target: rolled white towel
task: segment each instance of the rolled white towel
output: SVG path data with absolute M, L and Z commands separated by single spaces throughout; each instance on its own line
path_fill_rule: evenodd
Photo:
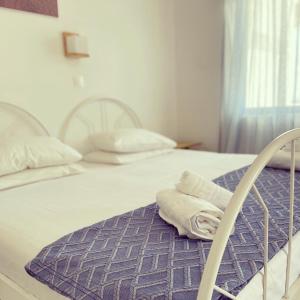
M 283 150 L 279 150 L 272 158 L 267 165 L 267 166 L 275 168 L 284 169 L 290 169 L 291 163 L 291 157 L 290 148 L 284 148 Z M 300 152 L 295 152 L 295 169 L 299 171 L 300 171 Z
M 177 191 L 189 195 L 199 198 L 204 199 L 224 211 L 228 205 L 230 201 L 233 194 L 231 192 L 224 188 L 201 176 L 189 171 L 185 171 L 182 176 L 179 183 L 176 186 Z
M 214 236 L 223 215 L 223 211 L 207 201 L 202 199 L 198 199 L 194 197 L 180 193 L 174 189 L 164 190 L 157 194 L 157 203 L 159 207 L 159 213 L 160 217 L 170 224 L 177 228 L 179 235 L 185 235 L 192 239 L 199 239 L 212 240 Z

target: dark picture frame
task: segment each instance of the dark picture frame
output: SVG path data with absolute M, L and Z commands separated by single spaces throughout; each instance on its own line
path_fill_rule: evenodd
M 4 7 L 6 8 L 24 11 L 40 14 L 56 17 L 58 17 L 58 5 L 57 0 L 0 0 L 0 7 Z

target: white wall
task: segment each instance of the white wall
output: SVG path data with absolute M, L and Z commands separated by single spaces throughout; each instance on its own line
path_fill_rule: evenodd
M 179 139 L 196 142 L 201 141 L 210 149 L 217 150 L 218 146 L 219 124 L 220 99 L 221 95 L 222 60 L 223 4 L 223 0 L 176 0 L 175 13 L 176 42 L 177 82 L 178 112 L 178 123 Z
M 7 101 L 20 105 L 37 115 L 45 124 L 53 134 L 57 134 L 61 124 L 68 111 L 81 100 L 94 95 L 106 96 L 118 98 L 129 104 L 138 113 L 146 127 L 185 141 L 203 141 L 209 149 L 218 149 L 219 110 L 221 90 L 222 0 L 63 0 L 59 0 L 60 18 L 55 18 L 0 8 L 0 101 Z M 63 55 L 61 31 L 73 31 L 88 36 L 91 58 L 79 60 L 66 59 Z M 73 86 L 72 77 L 83 74 L 86 81 L 86 87 L 82 89 Z
M 33 113 L 43 121 L 52 134 L 57 134 L 60 126 L 68 111 L 81 100 L 94 95 L 115 97 L 129 104 L 138 114 L 146 127 L 159 131 L 173 137 L 177 135 L 177 105 L 175 92 L 174 6 L 174 2 L 169 0 L 59 0 L 60 18 L 56 18 L 0 8 L 0 100 L 7 101 L 20 105 Z M 91 58 L 80 60 L 66 59 L 63 55 L 61 31 L 73 31 L 88 36 Z M 72 76 L 83 75 L 86 81 L 86 87 L 82 89 L 73 86 Z

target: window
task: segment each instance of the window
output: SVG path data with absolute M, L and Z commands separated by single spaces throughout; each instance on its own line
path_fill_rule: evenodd
M 246 109 L 265 108 L 289 108 L 300 107 L 300 89 L 295 88 L 300 81 L 300 3 L 296 0 L 287 0 L 284 2 L 281 0 L 265 1 L 254 1 L 248 6 L 252 10 L 248 22 L 248 36 L 246 37 L 247 57 L 247 69 L 245 93 L 245 103 Z

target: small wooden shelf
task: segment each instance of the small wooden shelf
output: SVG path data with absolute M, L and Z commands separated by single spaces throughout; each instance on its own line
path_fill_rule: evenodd
M 177 142 L 177 147 L 175 148 L 180 149 L 198 150 L 203 150 L 204 148 L 204 146 L 202 142 Z
M 66 57 L 75 58 L 86 58 L 91 56 L 89 54 L 79 53 L 73 53 L 69 52 L 65 54 Z

